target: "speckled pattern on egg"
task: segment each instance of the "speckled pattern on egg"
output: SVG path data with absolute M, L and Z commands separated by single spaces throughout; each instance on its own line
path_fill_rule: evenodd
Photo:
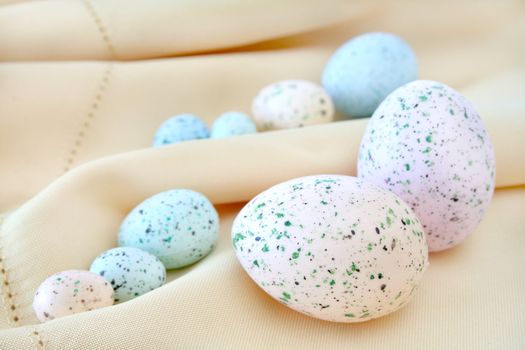
M 241 112 L 233 111 L 222 113 L 215 121 L 212 127 L 211 138 L 222 138 L 241 135 L 248 134 L 256 133 L 257 129 L 255 123 L 251 120 L 249 116 Z
M 161 260 L 167 269 L 182 267 L 194 263 L 208 254 L 214 247 L 218 238 L 219 222 L 218 214 L 209 200 L 202 194 L 191 190 L 183 189 L 178 189 L 162 192 L 147 199 L 132 210 L 122 223 L 119 234 L 119 246 L 132 246 L 149 252 Z
M 143 250 L 132 247 L 120 247 L 108 250 L 99 255 L 91 264 L 90 271 L 98 274 L 109 281 L 115 292 L 114 296 L 115 302 L 120 302 L 129 300 L 155 289 L 163 285 L 166 278 L 166 269 L 160 260 L 153 255 Z
M 294 179 L 275 186 L 258 195 L 243 208 L 235 219 L 232 229 L 233 245 L 240 263 L 253 280 L 274 298 L 293 309 L 317 318 L 339 322 L 360 322 L 385 315 L 406 304 L 428 265 L 428 250 L 421 225 L 412 210 L 394 194 L 375 185 L 353 177 L 338 175 L 319 175 Z
M 197 116 L 190 114 L 181 114 L 172 117 L 163 122 L 155 134 L 153 142 L 153 146 L 161 146 L 186 141 L 198 139 L 204 139 L 209 137 L 209 131 L 207 125 Z
M 65 270 L 49 277 L 40 285 L 35 294 L 33 302 L 33 308 L 38 319 L 42 322 L 77 313 L 113 305 L 113 290 L 109 282 L 97 274 L 89 271 L 75 270 Z
M 478 225 L 492 197 L 495 185 L 495 157 L 490 138 L 478 114 L 467 100 L 457 92 L 444 84 L 432 81 L 415 81 L 395 90 L 378 108 L 370 120 L 360 147 L 358 166 L 358 176 L 393 191 L 406 201 L 420 218 L 428 238 L 429 250 L 436 251 L 449 248 L 463 241 Z
M 285 80 L 267 86 L 261 90 L 254 100 L 252 105 L 253 117 L 260 131 L 268 130 L 292 128 L 330 122 L 333 120 L 334 108 L 330 96 L 324 91 L 322 87 L 309 81 L 301 80 Z
M 349 117 L 358 118 L 369 117 L 388 94 L 401 85 L 417 79 L 418 71 L 416 56 L 410 47 L 404 40 L 397 36 L 389 33 L 374 32 L 357 36 L 340 47 L 331 57 L 325 67 L 323 74 L 323 86 L 332 98 L 337 109 Z

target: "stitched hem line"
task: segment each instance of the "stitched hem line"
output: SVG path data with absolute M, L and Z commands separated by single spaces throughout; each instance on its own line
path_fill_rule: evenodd
M 82 1 L 86 8 L 90 16 L 93 20 L 107 48 L 111 58 L 116 61 L 117 55 L 112 41 L 105 26 L 90 0 L 82 0 Z
M 42 335 L 42 331 L 36 330 L 38 329 L 34 326 L 29 334 L 29 336 L 31 341 L 37 350 L 45 350 L 46 348 L 46 343 Z
M 96 113 L 102 101 L 103 95 L 106 90 L 108 84 L 110 79 L 113 66 L 111 62 L 106 68 L 96 90 L 96 91 L 93 103 L 90 106 L 87 114 L 84 119 L 76 136 L 73 146 L 67 156 L 66 162 L 62 171 L 66 172 L 70 170 L 73 166 L 75 162 L 76 157 L 81 147 L 86 134 L 90 126 L 93 122 L 95 118 Z
M 9 271 L 5 264 L 5 257 L 3 253 L 3 246 L 4 245 L 0 244 L 0 279 L 1 277 L 0 286 L 0 293 L 8 324 L 12 326 L 18 326 L 21 318 L 18 314 L 17 310 L 18 306 L 15 300 L 15 294 L 11 288 L 11 283 L 9 279 Z M 6 215 L 4 214 L 0 216 L 0 237 L 1 239 L 2 228 Z

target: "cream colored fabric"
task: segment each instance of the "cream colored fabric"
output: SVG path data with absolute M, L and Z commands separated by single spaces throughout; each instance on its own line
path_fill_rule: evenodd
M 0 317 L 0 349 L 59 349 L 289 348 L 421 349 L 520 349 L 525 347 L 525 237 L 523 233 L 525 205 L 525 3 L 518 1 L 351 2 L 347 1 L 130 1 L 9 1 L 0 7 L 0 71 L 0 210 L 5 212 L 0 238 L 2 279 Z M 367 120 L 343 121 L 332 124 L 218 140 L 202 140 L 155 149 L 149 147 L 155 129 L 168 115 L 184 112 L 198 113 L 210 124 L 219 113 L 233 109 L 248 112 L 252 98 L 263 85 L 281 79 L 300 78 L 318 81 L 325 61 L 339 45 L 355 34 L 373 30 L 387 30 L 404 36 L 414 48 L 420 60 L 422 78 L 442 81 L 462 91 L 480 111 L 496 147 L 498 191 L 484 221 L 468 241 L 451 251 L 430 255 L 431 267 L 410 305 L 386 318 L 355 325 L 332 324 L 302 316 L 271 299 L 250 280 L 235 259 L 229 238 L 231 221 L 244 202 L 271 185 L 293 177 L 321 173 L 355 174 L 357 150 Z M 135 300 L 112 307 L 38 324 L 31 310 L 32 295 L 41 281 L 56 271 L 74 268 L 86 269 L 97 254 L 116 245 L 118 225 L 129 210 L 145 198 L 168 188 L 187 187 L 203 192 L 217 205 L 222 219 L 220 242 L 213 254 L 191 267 L 169 273 L 170 283 Z

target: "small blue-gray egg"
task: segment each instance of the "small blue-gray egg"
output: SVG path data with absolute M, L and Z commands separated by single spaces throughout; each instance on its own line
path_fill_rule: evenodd
M 167 269 L 178 268 L 194 263 L 208 254 L 214 247 L 218 238 L 219 226 L 219 218 L 217 212 L 212 204 L 203 194 L 188 189 L 176 189 L 159 193 L 147 199 L 132 210 L 124 220 L 120 228 L 119 241 L 119 246 L 130 246 L 142 249 L 154 255 L 161 260 Z
M 90 267 L 90 271 L 98 274 L 110 282 L 114 290 L 114 294 L 115 302 L 119 302 L 127 301 L 144 294 L 161 286 L 165 283 L 166 277 L 166 269 L 160 260 L 153 255 L 143 250 L 132 247 L 118 247 L 104 252 L 95 259 Z
M 209 138 L 209 131 L 207 125 L 197 116 L 190 114 L 179 114 L 168 119 L 158 128 L 153 141 L 153 146 L 161 146 L 191 140 Z
M 241 112 L 234 111 L 230 111 L 224 113 L 217 118 L 213 124 L 211 134 L 211 138 L 223 138 L 240 135 L 255 133 L 257 132 L 256 126 L 249 116 Z
M 374 32 L 358 36 L 343 44 L 330 58 L 324 69 L 322 81 L 324 87 L 332 98 L 337 110 L 349 117 L 356 118 L 369 117 L 388 94 L 400 86 L 416 79 L 418 75 L 418 67 L 415 54 L 407 43 L 399 37 L 389 33 Z

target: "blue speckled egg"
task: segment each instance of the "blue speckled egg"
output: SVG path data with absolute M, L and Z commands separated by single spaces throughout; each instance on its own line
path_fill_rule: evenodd
M 257 129 L 255 124 L 250 117 L 243 113 L 235 111 L 229 111 L 219 116 L 215 121 L 212 127 L 211 138 L 223 138 L 232 136 L 256 133 Z
M 143 250 L 132 247 L 118 247 L 104 252 L 95 259 L 90 267 L 90 271 L 98 274 L 110 282 L 114 290 L 114 297 L 116 302 L 129 300 L 155 289 L 163 285 L 166 279 L 166 269 L 160 260 L 153 255 Z
M 159 146 L 197 139 L 209 138 L 209 131 L 207 125 L 197 116 L 190 114 L 180 114 L 167 119 L 159 128 L 156 133 L 153 142 L 153 146 Z
M 153 196 L 141 203 L 130 212 L 121 225 L 119 235 L 119 246 L 130 246 L 142 249 L 154 255 L 162 261 L 167 269 L 178 268 L 194 263 L 208 254 L 214 247 L 218 238 L 219 226 L 219 218 L 217 212 L 210 201 L 202 194 L 191 190 L 183 189 L 176 189 L 163 192 Z
M 418 69 L 416 56 L 407 43 L 398 36 L 387 33 L 374 32 L 361 35 L 352 39 L 339 48 L 331 57 L 325 67 L 322 78 L 324 87 L 332 98 L 337 110 L 349 117 L 358 118 L 369 117 L 388 94 L 400 86 L 418 78 Z

